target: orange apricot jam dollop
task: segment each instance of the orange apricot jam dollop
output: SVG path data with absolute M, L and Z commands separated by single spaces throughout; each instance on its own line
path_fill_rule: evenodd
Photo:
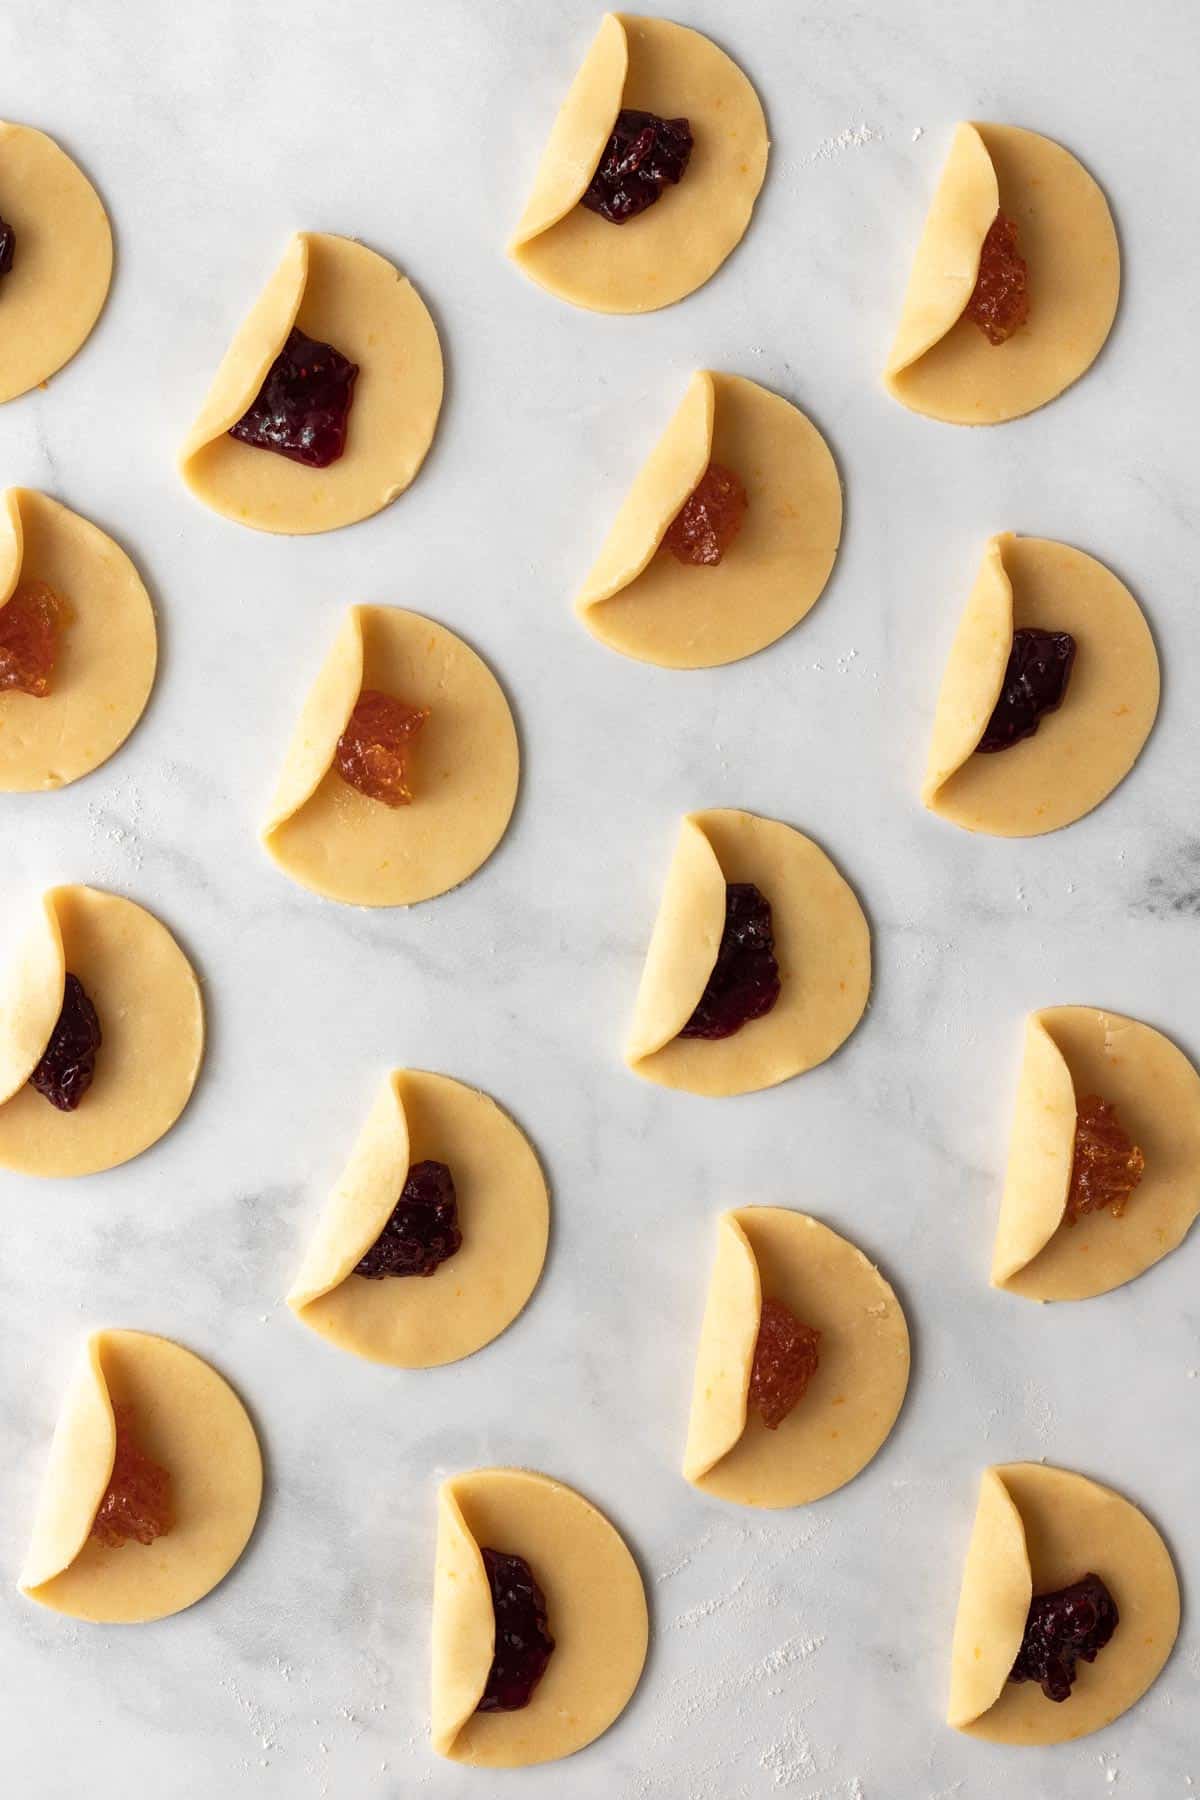
M 668 528 L 664 540 L 667 547 L 680 562 L 700 566 L 714 566 L 720 563 L 741 529 L 748 503 L 745 489 L 737 474 L 717 463 L 711 461 L 702 478 Z
M 133 1407 L 119 1404 L 114 1409 L 116 1429 L 116 1449 L 112 1475 L 92 1525 L 91 1535 L 110 1548 L 118 1548 L 131 1539 L 147 1546 L 171 1528 L 170 1473 L 144 1454 L 137 1445 L 132 1432 Z
M 0 609 L 0 691 L 17 690 L 36 698 L 49 695 L 58 651 L 60 630 L 68 615 L 66 603 L 43 581 L 33 580 L 19 584 L 10 598 Z
M 337 746 L 335 761 L 341 779 L 368 797 L 394 808 L 410 805 L 414 799 L 407 768 L 411 746 L 430 715 L 428 709 L 413 708 L 392 696 L 375 690 L 363 689 Z
M 1015 223 L 1002 212 L 998 212 L 983 242 L 977 282 L 966 308 L 967 314 L 995 347 L 1003 344 L 1028 320 L 1030 309 L 1027 262 L 1017 251 L 1017 231 Z
M 763 1299 L 750 1379 L 749 1401 L 759 1412 L 766 1427 L 775 1431 L 803 1397 L 818 1366 L 820 1332 L 803 1324 L 782 1301 Z
M 1090 1095 L 1078 1100 L 1073 1164 L 1066 1211 L 1067 1224 L 1074 1225 L 1080 1216 L 1109 1207 L 1115 1217 L 1120 1217 L 1144 1173 L 1145 1157 L 1118 1123 L 1115 1108 L 1096 1095 Z

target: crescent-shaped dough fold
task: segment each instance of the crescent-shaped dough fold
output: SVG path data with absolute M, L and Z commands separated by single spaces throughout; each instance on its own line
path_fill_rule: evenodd
M 13 954 L 0 967 L 0 1106 L 12 1099 L 27 1083 L 45 1051 L 61 1011 L 65 987 L 66 962 L 54 890 L 42 895 L 35 917 Z
M 987 1468 L 982 1476 L 975 1520 L 965 1563 L 953 1638 L 948 1722 L 959 1730 L 988 1710 L 1001 1694 L 1021 1646 L 1033 1590 L 1024 1527 L 1020 1515 L 997 1470 Z
M 276 790 L 262 833 L 265 842 L 306 804 L 330 770 L 338 742 L 350 718 L 364 684 L 363 608 L 351 607 L 346 614 L 327 657 L 305 701 L 284 758 Z
M 409 1135 L 401 1087 L 402 1073 L 395 1070 L 384 1080 L 346 1166 L 322 1214 L 287 1302 L 300 1318 L 307 1306 L 341 1284 L 378 1238 L 392 1212 L 410 1166 Z
M 722 937 L 726 911 L 726 877 L 699 815 L 683 819 L 645 961 L 626 1053 L 632 1067 L 656 1053 L 676 1037 L 696 1009 L 714 967 Z
M 999 208 L 999 188 L 994 166 L 976 126 L 961 122 L 957 127 L 917 248 L 897 332 L 886 366 L 888 381 L 914 362 L 950 331 L 961 315 L 976 285 L 983 242 Z
M 727 1213 L 719 1218 L 717 1248 L 701 1330 L 683 1471 L 686 1479 L 693 1483 L 710 1470 L 741 1438 L 747 1421 L 747 1397 L 761 1314 L 761 1281 L 753 1250 L 735 1214 Z
M 56 1577 L 72 1564 L 86 1543 L 113 1471 L 116 1442 L 114 1414 L 100 1358 L 100 1333 L 88 1338 L 69 1386 L 57 1422 L 26 1557 L 17 1584 L 23 1592 L 31 1593 Z
M 439 1755 L 448 1756 L 456 1738 L 476 1710 L 485 1688 L 495 1649 L 495 1619 L 488 1579 L 480 1550 L 464 1519 L 451 1481 L 439 1488 L 437 1507 L 438 1515 L 432 1622 L 432 1672 L 431 1745 Z
M 587 189 L 604 150 L 619 110 L 628 69 L 629 57 L 625 26 L 619 15 L 606 13 L 555 121 L 535 175 L 532 192 L 509 246 L 511 255 L 556 224 L 575 206 Z
M 21 490 L 10 488 L 0 493 L 0 607 L 11 597 L 19 581 L 24 549 L 24 534 L 19 499 Z

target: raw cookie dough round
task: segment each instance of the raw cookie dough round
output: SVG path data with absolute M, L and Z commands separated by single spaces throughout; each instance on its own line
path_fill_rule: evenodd
M 870 928 L 853 891 L 823 850 L 790 826 L 734 809 L 717 809 L 687 815 L 683 821 L 643 971 L 625 1059 L 635 1074 L 660 1085 L 706 1096 L 729 1096 L 771 1087 L 826 1060 L 854 1030 L 867 1004 L 871 973 Z M 684 1039 L 677 1035 L 694 1013 L 715 965 L 725 922 L 727 883 L 754 883 L 770 903 L 782 990 L 773 1010 L 723 1040 Z
M 244 1407 L 228 1383 L 202 1358 L 161 1337 L 131 1330 L 102 1330 L 89 1337 L 57 1424 L 32 1537 L 19 1585 L 26 1596 L 55 1611 L 87 1622 L 119 1624 L 153 1621 L 181 1611 L 211 1591 L 238 1561 L 253 1531 L 262 1493 L 262 1462 L 256 1434 Z M 113 1407 L 132 1406 L 131 1430 L 138 1448 L 170 1474 L 171 1527 L 150 1546 L 131 1541 L 112 1548 L 89 1535 L 112 1474 L 116 1441 Z
M 165 1134 L 184 1110 L 198 1075 L 204 1044 L 203 1008 L 196 976 L 180 947 L 160 920 L 129 900 L 87 886 L 69 885 L 46 890 L 31 930 L 0 973 L 0 1168 L 41 1176 L 78 1176 L 106 1170 L 131 1160 Z M 79 978 L 98 1015 L 102 1034 L 93 1082 L 75 1111 L 63 1113 L 27 1083 L 49 1042 L 61 1010 L 67 972 Z
M 288 1302 L 298 1319 L 339 1347 L 370 1360 L 407 1368 L 432 1367 L 463 1358 L 499 1336 L 524 1308 L 540 1278 L 548 1241 L 549 1203 L 545 1179 L 531 1146 L 516 1124 L 487 1096 L 444 1076 L 400 1069 L 388 1075 L 315 1232 Z M 447 1164 L 455 1185 L 463 1245 L 429 1277 L 364 1278 L 353 1273 L 355 1266 L 376 1242 L 399 1199 L 410 1167 L 427 1159 Z
M 843 500 L 836 466 L 822 435 L 798 408 L 750 380 L 703 370 L 694 375 L 682 403 L 634 483 L 575 605 L 584 623 L 598 639 L 626 655 L 664 667 L 695 668 L 725 664 L 750 655 L 784 635 L 808 613 L 828 582 L 840 540 Z M 662 542 L 669 527 L 713 460 L 740 476 L 749 504 L 739 534 L 718 565 L 682 564 Z
M 298 233 L 225 355 L 200 414 L 180 453 L 180 472 L 196 497 L 233 521 L 266 531 L 299 535 L 333 530 L 380 512 L 411 484 L 429 451 L 444 394 L 442 357 L 435 323 L 413 285 L 387 260 L 351 239 L 322 233 Z M 293 327 L 334 348 L 358 366 L 343 455 L 324 469 L 315 469 L 229 436 L 230 430 L 251 406 Z
M 386 606 L 352 606 L 302 711 L 261 840 L 274 861 L 298 883 L 337 902 L 372 907 L 407 905 L 437 896 L 466 880 L 490 857 L 506 831 L 515 803 L 519 776 L 519 746 L 511 712 L 499 683 L 481 658 L 448 629 L 421 615 Z M 395 810 L 344 783 L 335 766 L 336 747 L 363 689 L 379 690 L 431 714 L 413 748 L 413 804 Z
M 765 1508 L 793 1507 L 815 1501 L 848 1483 L 876 1455 L 895 1423 L 906 1392 L 910 1363 L 908 1330 L 900 1303 L 887 1281 L 854 1245 L 808 1215 L 781 1208 L 749 1207 L 720 1215 L 717 1248 L 699 1344 L 683 1473 L 690 1483 L 722 1499 Z M 775 1430 L 769 1430 L 747 1400 L 763 1298 L 781 1301 L 804 1324 L 820 1332 L 819 1364 L 803 1397 Z
M 533 190 L 508 251 L 525 273 L 554 295 L 595 312 L 643 313 L 673 304 L 701 286 L 713 275 L 745 234 L 765 174 L 769 141 L 761 103 L 749 80 L 726 54 L 700 33 L 662 19 L 606 14 L 555 123 L 536 175 Z M 627 108 L 689 121 L 695 143 L 684 176 L 641 214 L 617 226 L 579 204 L 603 155 L 619 112 Z
M 152 604 L 134 565 L 113 540 L 95 526 L 42 493 L 11 487 L 0 498 L 0 610 L 21 583 L 44 581 L 69 608 L 61 633 L 50 693 L 40 698 L 15 690 L 0 691 L 0 792 L 24 792 L 60 788 L 91 772 L 113 755 L 138 723 L 153 687 L 157 658 L 157 639 Z
M 77 353 L 91 332 L 106 300 L 112 272 L 112 235 L 101 199 L 80 169 L 50 137 L 31 127 L 0 121 L 0 216 L 14 229 L 15 243 L 12 269 L 0 278 L 0 404 L 44 384 Z
M 913 411 L 956 424 L 993 424 L 1024 415 L 1053 399 L 1091 366 L 1107 338 L 1116 313 L 1120 284 L 1120 254 L 1115 228 L 1102 190 L 1074 156 L 1048 138 L 1010 125 L 959 124 L 918 246 L 901 319 L 884 376 L 891 393 Z M 983 242 L 999 210 L 1017 225 L 1017 251 L 1029 264 L 1030 318 L 1004 343 L 995 347 L 964 312 L 976 285 Z
M 948 1723 L 972 1736 L 1003 1744 L 1045 1745 L 1072 1741 L 1112 1723 L 1149 1688 L 1167 1661 L 1178 1631 L 1180 1608 L 1178 1583 L 1167 1546 L 1143 1513 L 1123 1496 L 1080 1475 L 1042 1464 L 1019 1463 L 986 1469 L 966 1562 L 954 1634 Z M 1008 1676 L 1021 1645 L 1031 1597 L 1067 1587 L 1087 1573 L 1096 1573 L 1110 1589 L 1121 1618 L 1111 1639 L 1091 1664 L 1080 1659 L 1069 1699 L 1051 1702 L 1036 1682 L 1009 1683 Z
M 642 1581 L 635 1560 L 614 1526 L 577 1492 L 539 1473 L 501 1468 L 477 1470 L 448 1479 L 439 1490 L 437 1548 L 433 1598 L 431 1739 L 438 1754 L 477 1767 L 512 1768 L 550 1761 L 575 1753 L 603 1733 L 627 1706 L 642 1673 L 648 1642 L 648 1614 Z M 554 1650 L 527 1707 L 515 1711 L 477 1713 L 494 1655 L 495 1628 L 490 1589 L 480 1552 L 484 1547 L 524 1558 L 543 1592 Z
M 937 704 L 921 800 L 930 810 L 966 829 L 1004 837 L 1033 836 L 1056 830 L 1086 815 L 1113 791 L 1133 767 L 1155 721 L 1159 697 L 1159 666 L 1151 633 L 1137 602 L 1120 581 L 1097 560 L 1063 543 L 1002 533 L 991 538 L 951 651 Z M 1034 734 L 999 752 L 976 753 L 1002 689 L 1015 629 L 1030 628 L 1070 632 L 1077 642 L 1075 659 L 1061 707 L 1042 716 Z
M 1026 1021 L 1025 1044 L 991 1276 L 994 1285 L 1036 1300 L 1077 1300 L 1104 1293 L 1135 1278 L 1181 1244 L 1200 1211 L 1200 1075 L 1179 1049 L 1153 1028 L 1118 1014 L 1080 1006 L 1060 1006 L 1033 1013 Z M 1072 1226 L 1064 1216 L 1072 1174 L 1078 1100 L 1094 1094 L 1115 1107 L 1118 1122 L 1145 1155 L 1145 1172 L 1120 1218 L 1106 1209 L 1081 1215 Z

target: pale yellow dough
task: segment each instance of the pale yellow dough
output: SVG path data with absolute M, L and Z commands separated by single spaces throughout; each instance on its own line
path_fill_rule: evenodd
M 412 483 L 431 445 L 443 396 L 443 364 L 437 332 L 430 314 L 412 284 L 387 260 L 352 239 L 320 233 L 298 233 L 228 350 L 179 458 L 183 479 L 199 499 L 224 516 L 256 529 L 285 534 L 312 534 L 348 525 L 381 511 Z M 316 341 L 328 343 L 358 366 L 344 454 L 325 469 L 312 469 L 274 452 L 240 442 L 227 434 L 252 404 L 294 325 Z
M 1080 1475 L 1042 1464 L 1016 1463 L 984 1471 L 972 1539 L 967 1553 L 952 1650 L 948 1723 L 972 1736 L 1009 1745 L 1044 1745 L 1076 1740 L 1113 1722 L 1149 1688 L 1167 1661 L 1178 1631 L 1180 1608 L 1178 1583 L 1167 1546 L 1143 1513 L 1123 1496 Z M 1037 1682 L 1009 1683 L 1007 1677 L 1019 1650 L 1032 1595 L 1056 1591 L 1089 1573 L 1098 1575 L 1111 1591 L 1121 1618 L 1109 1642 L 1091 1665 L 1080 1659 L 1071 1696 L 1061 1703 L 1048 1700 Z
M 13 267 L 0 281 L 0 404 L 45 383 L 77 353 L 91 332 L 107 298 L 112 273 L 112 238 L 109 222 L 100 198 L 82 171 L 50 137 L 32 127 L 0 121 L 0 213 L 17 235 Z
M 184 1109 L 198 1075 L 204 1044 L 203 1006 L 195 974 L 180 947 L 160 920 L 129 900 L 85 886 L 71 885 L 48 889 L 25 936 L 0 972 L 0 1167 L 37 1176 L 76 1176 L 103 1171 L 128 1161 L 164 1136 Z M 62 1113 L 27 1083 L 47 1046 L 61 1009 L 67 972 L 77 975 L 96 1009 L 102 1034 L 93 1083 L 74 1112 Z
M 922 796 L 926 807 L 965 829 L 1006 837 L 1041 835 L 1072 823 L 1096 807 L 1131 771 L 1156 719 L 1160 685 L 1158 660 L 1150 630 L 1136 600 L 1111 571 L 1083 552 L 1055 541 L 1002 533 L 990 539 L 949 657 L 937 703 Z M 1001 692 L 1015 629 L 1032 628 L 1069 631 L 1076 640 L 1076 655 L 1061 707 L 1041 717 L 1036 733 L 1004 750 L 975 753 Z
M 489 1097 L 441 1075 L 399 1069 L 386 1078 L 339 1182 L 329 1199 L 287 1302 L 299 1319 L 335 1345 L 370 1360 L 408 1368 L 435 1366 L 463 1358 L 497 1337 L 523 1309 L 539 1280 L 547 1247 L 550 1205 L 544 1175 L 524 1134 Z M 380 1235 L 399 1198 L 410 1166 L 425 1160 L 444 1162 L 454 1178 L 463 1243 L 457 1253 L 429 1277 L 360 1278 L 352 1271 Z
M 368 907 L 407 905 L 436 896 L 462 883 L 488 859 L 504 835 L 515 804 L 519 775 L 519 748 L 514 722 L 502 689 L 487 665 L 453 632 L 421 615 L 382 605 L 350 607 L 335 643 L 306 702 L 286 757 L 262 841 L 270 856 L 298 883 L 333 900 Z M 363 688 L 381 691 L 431 713 L 415 743 L 412 759 L 413 803 L 395 810 L 344 783 L 334 764 L 337 744 Z
M 1115 317 L 1120 287 L 1120 253 L 1114 225 L 1102 190 L 1074 156 L 1048 138 L 1010 125 L 959 124 L 917 250 L 898 330 L 884 374 L 890 392 L 912 410 L 954 424 L 994 424 L 1026 414 L 1056 397 L 1090 367 L 1106 340 Z M 983 242 L 999 210 L 1017 225 L 1017 249 L 1029 265 L 1030 316 L 1004 344 L 994 347 L 964 311 L 976 285 Z
M 126 1330 L 104 1330 L 91 1334 L 58 1419 L 20 1587 L 28 1597 L 55 1611 L 90 1623 L 144 1623 L 182 1611 L 212 1590 L 238 1561 L 254 1528 L 262 1495 L 262 1464 L 256 1434 L 243 1405 L 227 1382 L 199 1357 L 162 1337 Z M 90 1537 L 91 1527 L 111 1477 L 115 1451 L 114 1406 L 131 1405 L 133 1437 L 141 1450 L 169 1472 L 172 1524 L 151 1546 L 131 1541 L 114 1548 Z
M 0 692 L 0 792 L 23 792 L 59 788 L 89 773 L 113 755 L 138 723 L 153 685 L 157 659 L 157 638 L 152 604 L 137 571 L 125 553 L 100 529 L 45 495 L 29 489 L 9 488 L 0 499 L 0 609 L 21 583 L 43 580 L 70 609 L 61 633 L 51 692 L 41 699 L 15 690 Z
M 639 314 L 673 304 L 707 282 L 745 233 L 765 174 L 769 142 L 763 108 L 749 80 L 725 52 L 699 33 L 666 20 L 609 13 L 605 16 L 555 123 L 536 175 L 533 191 L 508 250 L 527 276 L 557 296 L 592 311 Z M 684 177 L 642 214 L 618 226 L 580 205 L 622 108 L 688 119 L 695 143 Z
M 808 1215 L 780 1208 L 750 1207 L 720 1215 L 717 1248 L 699 1344 L 683 1473 L 690 1483 L 724 1500 L 766 1508 L 794 1507 L 814 1501 L 845 1485 L 876 1455 L 895 1423 L 906 1392 L 910 1362 L 908 1327 L 899 1302 L 888 1282 L 855 1246 Z M 774 1432 L 747 1403 L 763 1298 L 782 1301 L 802 1323 L 820 1331 L 819 1364 L 802 1399 Z
M 737 810 L 718 809 L 687 815 L 683 821 L 645 964 L 625 1056 L 634 1073 L 657 1084 L 706 1096 L 729 1096 L 770 1087 L 825 1061 L 853 1031 L 865 1009 L 871 983 L 870 929 L 855 894 L 829 858 L 815 843 L 787 825 Z M 724 1040 L 684 1039 L 678 1035 L 695 1010 L 715 965 L 724 925 L 726 884 L 755 883 L 770 903 L 782 991 L 773 1009 Z
M 602 1734 L 625 1708 L 639 1681 L 648 1644 L 648 1615 L 642 1580 L 632 1555 L 614 1526 L 577 1492 L 543 1475 L 515 1469 L 480 1469 L 446 1480 L 438 1495 L 438 1529 L 433 1601 L 431 1739 L 438 1754 L 478 1767 L 512 1768 L 550 1761 L 572 1754 Z M 494 1654 L 494 1614 L 481 1549 L 486 1548 L 524 1557 L 545 1596 L 548 1627 L 556 1647 L 527 1707 L 509 1712 L 477 1713 Z

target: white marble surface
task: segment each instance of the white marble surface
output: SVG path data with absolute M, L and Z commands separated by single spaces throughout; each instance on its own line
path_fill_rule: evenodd
M 657 317 L 607 320 L 568 310 L 520 279 L 501 253 L 553 113 L 595 25 L 595 0 L 324 4 L 13 3 L 0 17 L 3 112 L 47 127 L 81 158 L 109 203 L 119 250 L 112 300 L 86 352 L 46 390 L 0 412 L 0 481 L 40 485 L 110 529 L 138 559 L 158 604 L 164 665 L 146 721 L 116 761 L 63 794 L 0 803 L 0 930 L 48 879 L 94 880 L 149 904 L 177 929 L 205 979 L 212 1053 L 181 1127 L 132 1167 L 76 1184 L 2 1180 L 0 1568 L 16 1576 L 58 1398 L 81 1332 L 103 1322 L 162 1330 L 215 1360 L 243 1392 L 261 1428 L 270 1486 L 255 1541 L 230 1580 L 195 1610 L 153 1628 L 87 1629 L 0 1597 L 0 1779 L 13 1800 L 90 1796 L 577 1796 L 581 1800 L 907 1800 L 1008 1794 L 1184 1796 L 1199 1779 L 1200 1638 L 1190 1612 L 1169 1669 L 1146 1701 L 1106 1733 L 1053 1753 L 1006 1753 L 959 1738 L 941 1723 L 953 1606 L 982 1463 L 1042 1456 L 1122 1485 L 1166 1529 L 1188 1587 L 1200 1576 L 1196 1512 L 1200 1347 L 1196 1241 L 1131 1288 L 1081 1306 L 1042 1310 L 988 1290 L 986 1275 L 1024 1010 L 1051 1001 L 1097 1002 L 1141 1016 L 1200 1052 L 1195 973 L 1200 854 L 1195 808 L 1197 617 L 1194 72 L 1200 37 L 1193 0 L 1007 0 L 691 3 L 687 20 L 726 41 L 761 88 L 776 147 L 748 240 L 703 292 Z M 261 856 L 254 834 L 298 703 L 348 601 L 394 601 L 432 612 L 484 652 L 513 696 L 527 761 L 519 813 L 500 854 L 462 891 L 408 914 L 343 911 L 292 888 Z M 413 490 L 382 518 L 316 541 L 261 538 L 200 510 L 175 478 L 172 455 L 230 334 L 295 226 L 357 233 L 404 265 L 436 313 L 449 363 L 448 399 L 434 452 Z M 474 1360 L 425 1375 L 383 1371 L 339 1355 L 295 1324 L 279 1299 L 382 1069 L 411 1061 L 490 1089 L 529 1129 L 553 1178 L 556 1229 L 543 1285 L 518 1325 Z M 786 642 L 728 671 L 671 676 L 608 655 L 576 625 L 567 601 L 692 368 L 741 370 L 799 401 L 828 433 L 848 487 L 845 547 L 822 604 Z M 445 1471 L 511 1459 L 574 1482 L 616 1517 L 639 1552 L 653 1605 L 653 1649 L 641 1690 L 615 1730 L 569 1764 L 495 1779 L 437 1761 L 425 1743 L 434 1484 Z M 1134 776 L 1094 817 L 1042 842 L 972 840 L 922 813 L 915 795 L 939 672 L 986 533 L 1006 527 L 1064 538 L 1108 561 L 1143 599 L 1166 665 L 1162 718 Z M 877 979 L 867 1020 L 832 1064 L 776 1092 L 722 1105 L 659 1092 L 626 1075 L 618 1053 L 679 812 L 726 803 L 789 819 L 825 843 L 863 895 L 875 932 Z M 1044 414 L 979 436 L 917 420 L 887 400 L 877 381 L 916 235 L 954 120 L 975 114 L 1040 127 L 1082 153 L 1113 198 L 1127 262 L 1121 317 L 1097 369 Z M 851 1488 L 795 1516 L 729 1511 L 689 1490 L 677 1472 L 715 1212 L 745 1200 L 805 1206 L 862 1242 L 900 1288 L 915 1332 L 914 1382 L 890 1445 Z

